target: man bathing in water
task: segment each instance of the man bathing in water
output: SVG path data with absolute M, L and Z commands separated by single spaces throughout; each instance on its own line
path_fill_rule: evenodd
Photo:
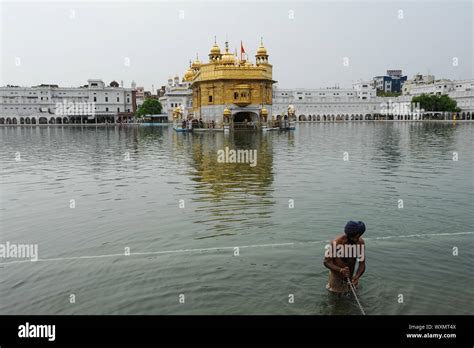
M 344 234 L 337 237 L 332 241 L 330 246 L 327 250 L 324 261 L 324 265 L 330 270 L 329 275 L 329 280 L 326 288 L 331 292 L 340 294 L 351 291 L 347 281 L 348 277 L 354 286 L 357 286 L 359 279 L 365 271 L 365 259 L 364 254 L 365 245 L 364 241 L 361 237 L 366 229 L 364 222 L 349 221 L 344 228 Z M 357 259 L 359 262 L 357 272 L 353 276 Z

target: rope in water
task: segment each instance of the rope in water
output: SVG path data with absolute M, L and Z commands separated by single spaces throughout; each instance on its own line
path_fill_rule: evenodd
M 362 314 L 365 315 L 367 315 L 366 314 L 361 304 L 355 291 L 354 285 L 352 283 L 348 277 L 347 280 L 348 284 L 351 289 L 357 303 L 360 309 Z

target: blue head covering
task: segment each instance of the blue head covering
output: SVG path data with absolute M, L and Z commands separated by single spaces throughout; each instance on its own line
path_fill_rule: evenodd
M 366 228 L 364 223 L 361 221 L 355 222 L 357 221 L 350 221 L 346 223 L 344 230 L 345 234 L 349 236 L 356 236 L 354 235 L 359 234 L 361 235 L 365 232 Z

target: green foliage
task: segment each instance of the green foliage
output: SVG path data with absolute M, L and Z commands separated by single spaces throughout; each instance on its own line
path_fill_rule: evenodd
M 419 103 L 421 109 L 424 109 L 425 111 L 444 112 L 444 111 L 451 112 L 459 112 L 462 110 L 457 106 L 457 102 L 449 97 L 448 95 L 433 95 L 421 94 L 423 95 L 412 97 L 412 103 Z
M 377 88 L 376 94 L 377 96 L 384 97 L 397 97 L 401 95 L 401 92 L 386 92 L 382 90 L 378 90 Z
M 150 98 L 145 100 L 143 104 L 139 107 L 136 113 L 137 118 L 138 117 L 142 117 L 146 115 L 159 114 L 161 114 L 162 110 L 162 106 L 159 100 Z

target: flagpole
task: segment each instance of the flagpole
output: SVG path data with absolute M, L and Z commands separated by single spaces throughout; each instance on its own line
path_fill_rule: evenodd
M 241 48 L 240 49 L 241 53 L 240 51 L 241 55 L 240 53 L 241 57 L 240 59 L 242 62 L 242 44 L 243 46 L 242 41 L 241 39 Z

